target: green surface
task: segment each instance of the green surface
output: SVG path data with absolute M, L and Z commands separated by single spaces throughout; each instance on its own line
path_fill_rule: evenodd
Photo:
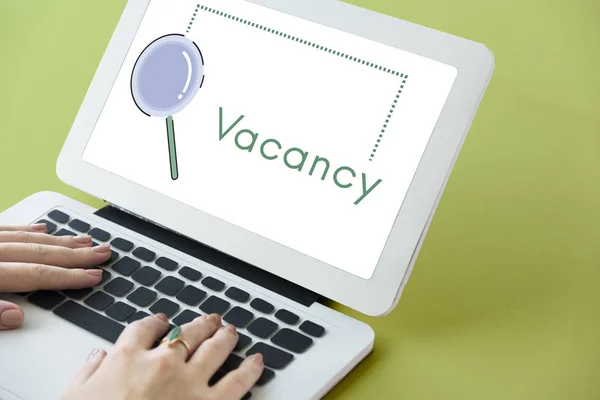
M 495 52 L 497 69 L 436 215 L 411 280 L 397 309 L 384 319 L 365 318 L 343 308 L 339 309 L 371 324 L 377 333 L 374 353 L 334 389 L 327 399 L 570 399 L 600 399 L 600 27 L 600 3 L 596 0 L 487 0 L 409 0 L 354 0 L 355 4 L 485 43 Z M 59 182 L 55 172 L 55 161 L 124 4 L 124 0 L 93 2 L 77 0 L 34 1 L 0 0 L 0 166 L 1 170 L 0 211 L 40 190 L 55 190 L 98 207 L 101 203 Z

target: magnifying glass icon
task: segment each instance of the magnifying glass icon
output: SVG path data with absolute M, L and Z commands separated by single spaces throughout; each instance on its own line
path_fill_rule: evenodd
M 156 39 L 145 48 L 137 60 L 134 66 L 131 79 L 131 90 L 133 99 L 140 111 L 149 116 L 165 118 L 168 144 L 171 176 L 172 180 L 177 180 L 179 176 L 175 137 L 175 130 L 173 115 L 182 110 L 192 101 L 202 85 L 204 78 L 204 63 L 202 55 L 197 45 L 191 40 L 180 34 L 169 34 Z

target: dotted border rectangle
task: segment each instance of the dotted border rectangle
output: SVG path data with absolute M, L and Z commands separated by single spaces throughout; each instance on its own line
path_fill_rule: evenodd
M 396 108 L 399 99 L 404 89 L 408 76 L 393 69 L 382 66 L 365 60 L 303 39 L 250 21 L 215 9 L 198 3 L 185 32 L 189 33 L 199 11 L 211 13 L 254 28 L 316 49 L 338 57 L 370 67 L 388 74 L 400 77 L 402 79 L 402 83 L 395 96 L 394 100 L 378 138 L 370 155 L 369 161 L 373 161 L 385 133 Z

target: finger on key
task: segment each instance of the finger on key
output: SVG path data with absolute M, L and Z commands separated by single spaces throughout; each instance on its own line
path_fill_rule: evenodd
M 258 354 L 254 354 L 244 360 L 238 369 L 231 371 L 216 384 L 212 388 L 213 394 L 212 398 L 216 398 L 226 400 L 237 400 L 242 398 L 256 383 L 263 372 L 264 366 L 262 355 Z
M 41 223 L 39 224 L 35 224 L 30 226 L 26 225 L 22 226 L 0 226 L 0 232 L 7 231 L 14 231 L 35 232 L 44 233 L 48 230 L 46 224 Z
M 205 341 L 196 351 L 190 360 L 197 368 L 198 377 L 203 381 L 208 381 L 225 361 L 236 345 L 238 341 L 238 336 L 234 325 L 229 325 L 218 330 L 213 337 Z
M 94 247 L 73 249 L 65 247 L 34 243 L 0 243 L 0 262 L 10 262 L 33 263 L 43 264 L 71 268 L 85 268 L 95 266 L 101 264 L 109 259 L 111 254 L 110 246 L 106 244 Z
M 68 269 L 40 264 L 10 263 L 0 262 L 0 292 L 17 293 L 38 290 L 54 290 L 81 289 L 91 287 L 96 285 L 102 280 L 102 270 L 98 269 Z
M 188 323 L 181 326 L 181 338 L 189 345 L 190 355 L 194 353 L 202 343 L 214 335 L 221 325 L 221 317 L 217 314 L 210 315 L 204 315 L 199 317 Z M 170 348 L 167 346 L 161 346 L 155 350 L 158 352 L 168 352 L 183 361 L 188 361 L 188 352 L 185 346 L 181 343 L 177 343 Z
M 0 231 L 0 243 L 35 243 L 49 245 L 66 247 L 70 248 L 91 247 L 92 243 L 92 237 L 88 235 L 80 236 L 52 236 L 44 233 L 17 231 Z
M 158 314 L 152 315 L 136 321 L 129 325 L 127 327 L 120 336 L 116 344 L 117 347 L 131 346 L 148 350 L 166 334 L 169 326 L 168 320 L 165 314 L 160 313 Z

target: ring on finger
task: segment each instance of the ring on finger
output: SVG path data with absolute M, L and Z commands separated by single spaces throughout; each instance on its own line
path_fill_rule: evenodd
M 184 346 L 187 352 L 187 359 L 192 355 L 191 346 L 186 342 L 182 336 L 182 332 L 181 327 L 177 326 L 173 328 L 161 342 L 161 345 L 165 344 L 167 347 L 171 348 L 180 343 Z

